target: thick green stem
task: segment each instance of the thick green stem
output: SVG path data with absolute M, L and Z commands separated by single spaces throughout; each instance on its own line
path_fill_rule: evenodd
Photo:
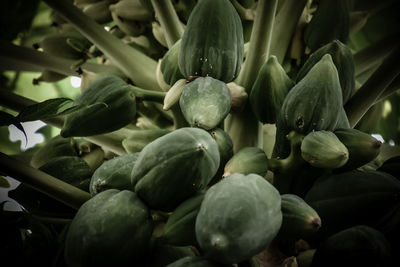
M 257 8 L 254 23 L 251 34 L 249 50 L 247 54 L 247 58 L 239 75 L 237 83 L 245 88 L 247 93 L 249 94 L 252 86 L 263 63 L 268 59 L 269 55 L 273 26 L 277 4 L 278 0 L 259 0 Z
M 91 42 L 97 46 L 112 63 L 116 66 L 137 85 L 144 88 L 152 90 L 161 90 L 156 80 L 155 76 L 157 63 L 151 58 L 125 43 L 116 37 L 106 31 L 103 27 L 87 16 L 80 10 L 67 0 L 43 0 L 52 8 L 64 19 L 70 23 L 83 35 Z
M 400 45 L 398 44 L 396 48 L 387 56 L 383 62 L 378 68 L 372 75 L 346 104 L 345 107 L 346 113 L 350 123 L 350 127 L 354 127 L 369 109 L 377 100 L 380 96 L 392 82 L 400 73 Z
M 277 0 L 267 1 L 269 0 L 261 0 L 258 2 L 255 19 L 251 35 L 249 49 L 246 60 L 240 73 L 236 83 L 244 87 L 248 95 L 250 94 L 251 88 L 263 63 L 268 59 L 275 13 L 277 6 Z M 234 146 L 234 151 L 238 151 L 242 148 L 248 146 L 255 146 L 262 147 L 262 126 L 258 121 L 253 113 L 249 104 L 247 104 L 241 113 L 236 112 L 229 115 L 225 122 L 225 128 L 232 139 Z
M 121 130 L 107 134 L 89 137 L 85 137 L 85 139 L 97 145 L 102 146 L 118 155 L 127 154 L 122 145 L 122 140 L 126 137 L 124 129 L 119 129 Z M 38 102 L 13 93 L 6 89 L 0 87 L 0 106 L 19 112 L 25 108 L 30 105 L 37 104 Z M 55 118 L 47 119 L 42 121 L 48 124 L 59 128 L 63 128 L 64 120 L 60 116 Z
M 355 74 L 357 76 L 379 63 L 391 52 L 396 45 L 400 39 L 400 33 L 386 37 L 379 41 L 361 50 L 354 54 Z
M 26 71 L 33 72 L 41 72 L 45 70 L 48 70 L 69 76 L 79 76 L 77 70 L 73 68 L 75 67 L 78 61 L 63 58 L 47 54 L 47 53 L 38 51 L 31 48 L 16 45 L 4 41 L 0 41 L 0 70 Z M 91 63 L 83 63 L 80 67 L 92 72 L 117 72 L 116 67 Z
M 31 167 L 0 152 L 0 168 L 1 172 L 16 179 L 21 182 L 63 203 L 75 209 L 77 209 L 91 197 L 90 194 L 43 172 Z
M 143 101 L 147 101 L 156 102 L 158 103 L 163 104 L 164 99 L 166 94 L 166 92 L 152 91 L 139 88 L 135 86 L 129 86 L 130 90 L 135 94 L 136 98 L 141 100 Z
M 160 24 L 164 31 L 164 35 L 167 42 L 168 48 L 172 47 L 175 42 L 179 40 L 183 34 L 184 30 L 182 23 L 181 23 L 172 3 L 171 0 L 151 0 L 154 9 L 158 20 Z
M 276 15 L 275 20 L 273 27 L 273 34 L 270 54 L 275 55 L 280 63 L 282 63 L 289 47 L 298 22 L 308 0 L 298 0 L 296 1 L 284 1 L 281 7 Z
M 376 101 L 375 103 L 377 103 L 388 97 L 395 92 L 400 89 L 400 75 L 398 75 L 389 85 L 385 90 L 379 97 Z

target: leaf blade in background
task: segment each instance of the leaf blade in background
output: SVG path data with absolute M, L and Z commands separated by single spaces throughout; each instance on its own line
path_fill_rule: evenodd
M 18 129 L 22 131 L 25 137 L 27 144 L 27 136 L 25 131 L 22 125 L 18 119 L 12 115 L 3 111 L 0 111 L 0 127 L 3 126 L 15 125 Z
M 10 182 L 4 177 L 2 176 L 0 176 L 0 188 L 10 188 L 11 186 Z

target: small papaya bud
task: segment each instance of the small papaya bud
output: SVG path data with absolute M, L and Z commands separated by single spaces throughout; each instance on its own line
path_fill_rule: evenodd
M 268 159 L 264 151 L 257 147 L 245 147 L 240 150 L 235 154 L 233 156 L 225 165 L 223 177 L 226 177 L 234 173 L 240 173 L 246 175 L 252 173 L 260 175 L 265 176 L 268 170 Z
M 156 77 L 158 85 L 162 88 L 163 91 L 168 91 L 171 87 L 170 85 L 165 82 L 162 71 L 161 72 L 161 67 L 162 59 L 159 59 L 158 62 L 156 69 Z
M 152 13 L 144 6 L 142 4 L 140 0 L 121 0 L 116 3 L 111 5 L 110 6 L 109 8 L 111 12 L 112 12 L 117 16 L 123 18 L 123 20 L 136 21 L 148 21 L 152 19 Z
M 158 22 L 152 22 L 152 31 L 153 35 L 158 42 L 165 47 L 168 47 L 164 34 L 163 30 L 161 26 Z
M 109 22 L 112 21 L 111 13 L 109 9 L 109 5 L 113 2 L 110 0 L 103 0 L 90 4 L 86 5 L 82 10 L 85 14 L 96 21 L 97 23 L 104 24 Z
M 133 20 L 127 19 L 117 15 L 114 8 L 111 8 L 115 5 L 111 5 L 110 7 L 112 19 L 120 29 L 123 32 L 127 35 L 134 36 L 138 36 L 144 33 L 146 27 L 144 22 L 139 21 L 137 20 Z
M 161 63 L 161 71 L 163 75 L 164 79 L 166 83 L 172 86 L 177 80 L 185 78 L 184 77 L 181 73 L 178 63 L 178 58 L 181 40 L 178 40 L 168 51 L 164 56 Z
M 164 110 L 168 110 L 173 106 L 178 103 L 182 93 L 184 87 L 187 83 L 186 79 L 180 79 L 170 88 L 166 95 L 164 99 L 164 104 L 163 108 Z
M 317 131 L 309 133 L 305 136 L 301 144 L 301 150 L 302 156 L 305 161 L 309 162 L 312 166 L 320 168 L 338 168 L 343 166 L 348 160 L 349 154 L 348 150 L 344 144 L 337 138 L 335 134 L 329 131 Z
M 229 89 L 225 83 L 210 77 L 200 77 L 185 85 L 179 101 L 179 105 L 186 120 L 190 125 L 202 128 L 208 130 L 215 128 L 228 114 L 230 110 L 232 101 L 232 96 Z
M 277 115 L 289 90 L 294 86 L 294 82 L 290 79 L 283 68 L 279 63 L 275 56 L 271 56 L 262 66 L 258 73 L 250 94 L 250 103 L 253 111 L 259 121 L 263 123 L 268 123 L 272 124 L 276 122 Z

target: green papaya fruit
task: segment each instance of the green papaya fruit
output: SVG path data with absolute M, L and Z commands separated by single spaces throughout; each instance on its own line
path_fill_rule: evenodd
M 79 188 L 86 191 L 89 191 L 89 187 L 90 179 L 93 173 L 90 167 L 82 158 L 75 156 L 60 156 L 50 160 L 38 169 L 42 171 L 61 180 Z
M 114 1 L 112 0 L 103 0 L 90 4 L 86 5 L 82 10 L 86 15 L 96 21 L 97 23 L 102 24 L 108 23 L 112 21 L 111 13 L 109 9 L 109 5 Z
M 315 64 L 302 80 L 299 81 L 288 93 L 284 101 L 277 120 L 277 128 L 274 155 L 283 158 L 289 155 L 290 146 L 285 136 L 293 130 L 297 132 L 305 135 L 313 131 L 325 130 L 330 131 L 336 129 L 338 124 L 343 125 L 343 121 L 345 117 L 337 116 L 344 113 L 342 94 L 338 74 L 335 66 L 330 55 L 326 54 L 319 62 Z
M 161 71 L 163 75 L 164 81 L 168 84 L 172 86 L 173 85 L 179 80 L 184 78 L 179 68 L 178 61 L 178 57 L 180 49 L 181 43 L 181 39 L 179 39 L 165 54 L 161 62 Z
M 383 234 L 373 228 L 363 225 L 358 225 L 339 232 L 331 236 L 318 246 L 313 258 L 311 265 L 311 267 L 315 267 L 324 266 L 329 267 L 344 266 L 392 266 L 392 253 L 390 245 Z
M 282 221 L 282 225 L 279 232 L 278 237 L 285 238 L 295 238 L 296 240 L 300 238 L 306 238 L 318 231 L 321 226 L 321 220 L 317 212 L 311 207 L 301 198 L 296 195 L 292 194 L 282 194 L 281 197 L 281 206 L 283 218 Z
M 148 209 L 137 196 L 135 193 L 127 190 L 120 191 L 116 189 L 109 189 L 98 194 L 89 200 L 80 207 L 69 227 L 66 237 L 65 244 L 64 257 L 68 266 L 105 266 L 116 265 L 121 266 L 136 265 L 141 258 L 149 252 L 150 248 L 150 240 L 153 229 L 153 223 Z
M 204 193 L 199 193 L 181 203 L 173 212 L 169 217 L 165 225 L 163 235 L 159 238 L 165 243 L 178 246 L 197 245 L 196 237 L 195 232 L 195 224 L 197 215 L 200 209 L 200 206 L 204 198 Z
M 162 244 L 157 244 L 149 257 L 150 258 L 149 262 L 144 266 L 149 267 L 164 267 L 182 258 L 191 256 L 192 257 L 196 256 L 195 255 L 194 251 L 189 247 L 181 247 Z
M 382 163 L 382 165 L 376 170 L 379 171 L 380 171 L 388 173 L 400 180 L 400 156 L 397 156 L 390 158 Z
M 355 91 L 355 67 L 352 53 L 350 49 L 344 44 L 338 40 L 333 40 L 333 41 L 325 45 L 310 55 L 310 56 L 301 68 L 297 74 L 296 81 L 299 82 L 318 61 L 326 54 L 330 54 L 338 72 L 338 74 L 342 91 L 343 101 L 343 105 L 348 101 Z
M 227 83 L 233 81 L 238 74 L 243 60 L 243 51 L 244 49 L 242 24 L 239 15 L 229 0 L 204 0 L 198 1 L 191 13 L 185 30 L 182 39 L 178 59 L 180 71 L 186 79 L 192 76 L 209 76 Z
M 256 174 L 250 174 L 246 176 L 242 174 L 232 174 L 211 187 L 207 191 L 196 219 L 196 223 L 195 227 L 197 240 L 206 257 L 221 263 L 230 264 L 237 263 L 247 259 L 259 253 L 269 245 L 272 240 L 277 234 L 281 226 L 282 219 L 281 204 L 281 198 L 278 191 L 268 182 L 262 177 Z
M 207 131 L 196 128 L 180 128 L 157 139 L 147 145 L 140 153 L 132 172 L 131 180 L 135 191 L 148 205 L 151 209 L 159 209 L 165 211 L 170 211 L 176 208 L 182 201 L 196 193 L 198 191 L 205 188 L 215 174 L 218 168 L 220 158 L 217 144 Z
M 233 144 L 232 140 L 228 134 L 223 130 L 220 128 L 216 128 L 212 130 L 211 129 L 210 133 L 213 138 L 216 142 L 218 146 L 220 157 L 220 164 L 218 170 L 216 174 L 210 183 L 210 185 L 212 185 L 219 181 L 222 177 L 226 163 L 231 159 L 234 153 L 233 150 Z
M 146 26 L 145 22 L 124 18 L 120 16 L 117 15 L 115 9 L 114 4 L 110 5 L 110 9 L 112 18 L 114 23 L 119 27 L 119 29 L 127 35 L 135 37 L 142 35 L 145 31 L 146 30 Z
M 353 128 L 347 128 L 345 129 L 337 129 L 333 132 L 338 138 L 347 148 L 349 152 L 349 159 L 345 165 L 339 169 L 340 171 L 345 170 L 349 170 L 354 169 L 360 167 L 376 158 L 380 152 L 380 148 L 382 143 L 378 140 L 370 135 Z
M 232 101 L 232 96 L 230 91 L 226 84 L 223 82 L 210 77 L 200 77 L 184 86 L 179 102 L 180 107 L 186 120 L 190 125 L 202 128 L 208 130 L 215 128 L 229 113 Z
M 32 158 L 30 162 L 30 165 L 35 168 L 39 168 L 40 167 L 52 159 L 61 156 L 79 156 L 75 146 L 75 142 L 73 138 L 64 138 L 58 135 L 54 137 L 49 140 L 33 154 Z
M 97 194 L 108 189 L 129 190 L 132 188 L 131 183 L 131 173 L 139 154 L 140 153 L 132 153 L 130 154 L 122 155 L 106 161 L 98 168 L 96 170 L 91 177 L 89 189 L 92 196 Z
M 141 0 L 120 0 L 114 4 L 109 6 L 109 8 L 111 12 L 115 12 L 116 16 L 123 18 L 124 20 L 141 21 L 150 21 L 153 17 L 151 12 L 143 5 Z
M 136 114 L 136 105 L 135 94 L 130 90 L 128 85 L 120 77 L 114 76 L 107 76 L 95 81 L 74 101 L 74 105 L 87 105 L 87 107 L 70 114 L 66 115 L 63 127 L 61 130 L 61 136 L 65 137 L 76 136 L 89 136 L 101 134 L 117 130 L 132 122 L 135 118 Z
M 345 145 L 343 144 L 333 132 L 327 131 L 317 131 L 309 133 L 305 136 L 301 144 L 301 148 L 302 158 L 306 161 L 311 165 L 315 167 L 322 168 L 338 168 L 343 166 L 348 160 L 349 156 L 349 152 Z
M 122 141 L 122 145 L 127 152 L 130 153 L 140 152 L 146 145 L 158 138 L 172 131 L 165 129 L 149 129 L 147 130 L 132 130 L 130 134 Z
M 236 153 L 233 156 L 225 165 L 223 177 L 226 177 L 234 173 L 240 173 L 246 175 L 252 173 L 257 174 L 261 176 L 265 176 L 268 170 L 268 159 L 264 151 L 257 147 L 245 147 L 240 150 Z
M 89 42 L 78 33 L 76 32 L 63 33 L 63 34 L 59 33 L 51 35 L 47 35 L 43 40 L 33 46 L 36 48 L 42 48 L 44 52 L 48 53 L 50 55 L 56 56 L 64 58 L 76 60 L 81 59 L 85 57 L 85 50 L 89 48 L 90 45 Z
M 306 45 L 313 51 L 326 44 L 334 40 L 338 40 L 344 43 L 347 42 L 349 35 L 350 21 L 351 1 L 345 0 L 320 0 L 316 11 L 313 16 L 309 24 L 305 27 L 304 38 Z
M 263 64 L 258 73 L 250 94 L 250 104 L 255 115 L 260 122 L 274 124 L 276 120 L 277 115 L 289 90 L 294 86 L 294 82 L 290 79 L 283 68 L 279 63 L 275 56 L 270 56 L 270 58 Z
M 375 227 L 386 235 L 390 235 L 391 229 L 387 226 L 391 224 L 395 224 L 400 222 L 399 216 L 394 216 L 390 218 L 384 223 L 378 224 L 381 219 L 392 210 L 400 205 L 398 198 L 400 190 L 400 182 L 395 178 L 389 174 L 383 172 L 375 171 L 362 172 L 355 170 L 353 171 L 318 178 L 304 198 L 307 203 L 317 211 L 324 225 L 315 235 L 318 240 L 325 238 L 343 229 L 360 224 L 362 224 Z
M 200 257 L 193 256 L 189 256 L 182 258 L 166 266 L 169 267 L 216 267 L 221 266 L 207 259 Z

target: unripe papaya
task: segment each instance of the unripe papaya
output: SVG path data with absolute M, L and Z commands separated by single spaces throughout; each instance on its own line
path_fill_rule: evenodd
M 196 128 L 180 128 L 157 139 L 147 145 L 140 153 L 136 163 L 132 171 L 131 181 L 136 193 L 153 209 L 159 209 L 165 211 L 170 211 L 176 208 L 181 202 L 206 186 L 215 174 L 218 168 L 220 158 L 217 144 L 207 131 Z
M 325 238 L 343 229 L 360 224 L 372 226 L 389 236 L 392 230 L 388 225 L 398 225 L 400 221 L 400 216 L 393 216 L 389 218 L 384 222 L 378 224 L 386 215 L 399 205 L 400 182 L 395 178 L 389 174 L 377 171 L 372 171 L 364 172 L 355 170 L 353 171 L 318 178 L 304 198 L 307 203 L 317 211 L 324 225 L 318 232 L 316 236 L 320 239 Z
M 220 164 L 217 172 L 213 179 L 210 183 L 211 185 L 219 181 L 222 177 L 226 163 L 232 158 L 233 154 L 233 144 L 232 140 L 228 134 L 220 128 L 216 128 L 212 130 L 211 129 L 210 133 L 213 138 L 217 143 L 219 151 L 220 157 Z
M 181 38 L 171 47 L 163 57 L 162 61 L 161 62 L 161 71 L 163 75 L 164 81 L 168 84 L 172 86 L 173 85 L 179 80 L 184 78 L 179 68 L 178 61 L 178 57 L 180 49 L 181 42 Z
M 122 141 L 122 145 L 127 152 L 130 153 L 140 152 L 146 145 L 160 137 L 172 131 L 165 129 L 149 129 L 147 130 L 132 130 L 130 134 Z
M 277 190 L 261 176 L 254 174 L 250 174 L 246 176 L 242 174 L 232 174 L 219 182 L 208 189 L 206 193 L 196 220 L 196 234 L 197 240 L 205 256 L 217 262 L 228 264 L 236 263 L 248 259 L 257 254 L 267 247 L 278 232 L 282 221 L 281 202 L 281 198 Z
M 169 217 L 165 225 L 163 234 L 160 238 L 165 242 L 172 245 L 183 246 L 190 245 L 194 246 L 197 245 L 195 230 L 195 224 L 197 215 L 200 209 L 201 204 L 204 198 L 204 193 L 199 193 L 181 203 L 173 212 Z
M 66 237 L 64 255 L 66 261 L 69 266 L 96 266 L 115 265 L 122 266 L 135 265 L 150 249 L 150 241 L 153 229 L 153 223 L 148 209 L 137 196 L 135 193 L 127 190 L 120 191 L 115 189 L 110 189 L 96 195 L 81 206 L 75 216 L 69 227 Z
M 203 0 L 198 2 L 192 11 L 182 38 L 179 54 L 179 67 L 183 76 L 187 79 L 192 76 L 208 76 L 228 83 L 235 79 L 239 72 L 243 59 L 243 32 L 241 20 L 235 9 L 229 0 Z
M 135 37 L 140 35 L 144 33 L 146 28 L 145 22 L 140 21 L 136 20 L 131 20 L 117 15 L 115 10 L 116 9 L 112 7 L 115 5 L 110 5 L 111 14 L 112 18 L 115 23 L 120 29 L 123 32 L 127 35 L 133 36 Z
M 320 0 L 316 12 L 308 25 L 306 26 L 304 34 L 304 39 L 307 46 L 313 51 L 330 42 L 337 39 L 344 43 L 348 41 L 349 33 L 350 21 L 351 1 L 345 0 Z
M 112 21 L 111 13 L 109 9 L 109 5 L 114 1 L 112 0 L 101 0 L 103 1 L 98 1 L 95 3 L 89 4 L 85 6 L 82 10 L 85 14 L 96 21 L 97 23 L 104 24 L 109 22 Z
M 379 171 L 380 171 L 388 173 L 400 180 L 400 156 L 397 156 L 390 158 L 382 163 L 382 165 L 376 170 Z
M 142 4 L 140 0 L 121 0 L 116 3 L 112 5 L 109 6 L 110 11 L 115 13 L 115 15 L 124 19 L 124 20 L 141 21 L 150 21 L 152 18 L 152 13 Z
M 85 53 L 89 46 L 89 42 L 77 33 L 73 32 L 70 32 L 62 34 L 55 34 L 46 36 L 44 39 L 37 44 L 33 45 L 39 47 L 43 49 L 43 51 L 51 55 L 76 60 L 84 58 L 86 54 Z
M 336 129 L 338 124 L 343 125 L 343 121 L 347 117 L 337 116 L 344 113 L 342 94 L 338 73 L 330 55 L 326 54 L 318 63 L 314 65 L 304 78 L 291 89 L 287 95 L 284 101 L 278 117 L 277 124 L 276 142 L 275 143 L 274 154 L 282 158 L 288 156 L 290 149 L 286 136 L 292 130 L 305 135 L 313 131 L 325 130 L 330 131 Z
M 76 156 L 59 156 L 50 160 L 45 164 L 38 169 L 63 181 L 79 188 L 86 191 L 90 191 L 89 190 L 90 177 L 92 176 L 92 171 L 88 164 L 81 158 Z
M 129 85 L 125 83 L 122 79 L 116 76 L 107 76 L 96 81 L 88 88 L 74 101 L 74 105 L 87 105 L 87 107 L 70 114 L 65 117 L 64 125 L 61 131 L 61 136 L 65 137 L 74 136 L 88 136 L 106 133 L 120 129 L 134 120 L 136 113 L 136 103 L 134 93 L 129 89 Z
M 130 154 L 124 155 L 116 157 L 105 162 L 94 172 L 91 178 L 89 187 L 91 195 L 95 195 L 99 193 L 108 189 L 129 190 L 132 188 L 130 179 L 132 170 L 138 157 L 138 153 L 132 153 Z
M 380 152 L 380 148 L 382 143 L 378 140 L 370 135 L 358 130 L 350 128 L 344 129 L 337 129 L 333 132 L 339 139 L 347 148 L 349 152 L 349 159 L 345 165 L 339 171 L 345 170 L 349 170 L 354 169 L 360 167 L 376 158 Z
M 292 194 L 282 194 L 281 197 L 281 206 L 283 218 L 282 221 L 282 225 L 279 232 L 279 236 L 283 238 L 293 238 L 297 239 L 302 238 L 306 238 L 318 231 L 321 226 L 321 220 L 319 216 L 315 210 L 311 207 L 301 198 L 296 195 Z
M 194 250 L 190 247 L 174 246 L 157 243 L 150 256 L 149 257 L 149 262 L 142 266 L 151 267 L 164 267 L 182 258 L 191 256 L 195 256 Z
M 311 267 L 327 266 L 325 267 L 347 266 L 391 266 L 392 264 L 391 260 L 392 254 L 391 248 L 389 243 L 383 234 L 373 228 L 363 225 L 358 225 L 339 232 L 331 236 L 318 246 L 313 258 Z
M 268 170 L 268 159 L 264 151 L 257 147 L 245 147 L 240 150 L 236 153 L 233 156 L 225 165 L 223 177 L 226 177 L 234 173 L 240 173 L 246 175 L 252 173 L 257 174 L 264 177 Z
M 40 167 L 52 159 L 61 156 L 78 156 L 78 154 L 75 146 L 75 142 L 73 138 L 64 138 L 60 136 L 56 136 L 46 142 L 44 146 L 40 148 L 34 153 L 30 162 L 30 165 L 35 168 L 39 168 Z
M 343 166 L 347 162 L 349 157 L 349 153 L 345 145 L 338 139 L 334 133 L 327 131 L 316 131 L 312 132 L 305 136 L 301 144 L 301 148 L 302 158 L 313 166 L 320 168 L 338 168 Z
M 326 54 L 330 54 L 338 72 L 338 74 L 342 91 L 343 101 L 343 105 L 347 102 L 353 94 L 355 90 L 355 69 L 353 57 L 351 50 L 344 44 L 338 40 L 334 40 L 320 48 L 311 55 L 304 64 L 297 74 L 296 81 L 299 82 L 318 61 Z
M 260 69 L 251 91 L 249 100 L 253 111 L 259 121 L 263 123 L 268 123 L 272 124 L 276 122 L 276 118 L 278 113 L 289 90 L 294 86 L 294 82 L 290 79 L 280 64 L 275 56 L 271 56 L 263 65 Z
M 232 96 L 229 89 L 225 83 L 210 77 L 200 77 L 184 86 L 179 102 L 179 105 L 186 120 L 190 125 L 202 128 L 208 130 L 215 128 L 229 113 L 232 101 Z
M 216 267 L 221 266 L 205 258 L 193 256 L 189 256 L 180 259 L 166 266 L 169 267 Z

